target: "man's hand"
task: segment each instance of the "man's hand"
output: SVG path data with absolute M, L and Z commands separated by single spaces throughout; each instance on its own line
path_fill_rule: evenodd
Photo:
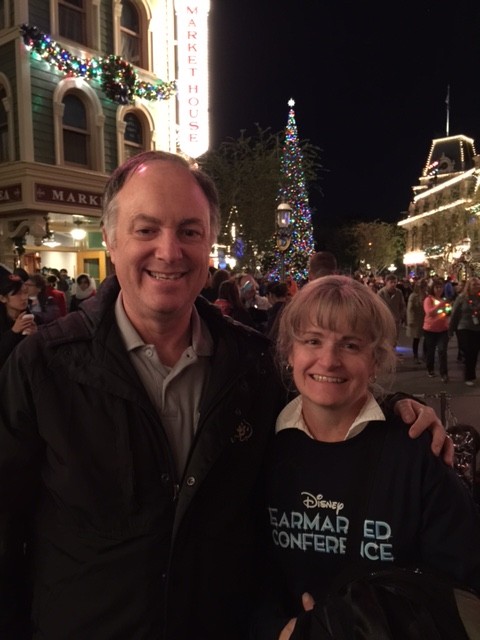
M 395 413 L 400 416 L 405 423 L 411 425 L 409 432 L 409 436 L 413 438 L 417 437 L 426 429 L 430 429 L 432 434 L 432 451 L 437 457 L 441 454 L 444 461 L 448 466 L 453 466 L 454 454 L 454 449 L 452 441 L 448 436 L 444 427 L 433 408 L 422 404 L 413 399 L 406 398 L 396 402 L 394 406 Z
M 297 618 L 292 618 L 283 629 L 281 632 L 278 640 L 289 640 L 294 630 Z M 315 602 L 313 598 L 309 593 L 305 592 L 302 596 L 302 604 L 305 611 L 309 611 L 314 608 Z

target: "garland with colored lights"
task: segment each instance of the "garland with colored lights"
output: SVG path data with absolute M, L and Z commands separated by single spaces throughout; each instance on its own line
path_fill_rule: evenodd
M 137 97 L 153 101 L 168 99 L 176 93 L 176 81 L 166 82 L 161 81 L 155 84 L 139 80 L 134 67 L 120 56 L 112 55 L 105 57 L 84 59 L 76 56 L 64 49 L 49 36 L 41 31 L 36 27 L 23 24 L 20 29 L 25 46 L 42 59 L 55 66 L 62 72 L 69 76 L 82 77 L 90 81 L 96 80 L 100 83 L 102 90 L 111 100 L 120 104 L 132 104 Z

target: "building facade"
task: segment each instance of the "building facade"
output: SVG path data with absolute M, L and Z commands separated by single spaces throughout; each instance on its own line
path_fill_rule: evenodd
M 413 187 L 413 198 L 410 204 L 407 217 L 398 223 L 406 232 L 406 252 L 403 259 L 407 270 L 418 275 L 431 275 L 435 274 L 460 280 L 474 274 L 480 274 L 480 157 L 476 154 L 474 140 L 464 135 L 456 135 L 433 140 L 419 183 Z
M 11 268 L 22 265 L 31 273 L 43 268 L 66 268 L 71 276 L 85 271 L 100 282 L 111 269 L 99 226 L 103 188 L 110 173 L 127 158 L 144 150 L 158 149 L 198 156 L 208 149 L 208 94 L 207 37 L 208 0 L 19 0 L 0 0 L 0 262 Z

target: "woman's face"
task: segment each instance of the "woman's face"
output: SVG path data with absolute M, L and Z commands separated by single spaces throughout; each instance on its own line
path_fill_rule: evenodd
M 0 296 L 0 301 L 6 305 L 7 311 L 11 311 L 14 315 L 22 312 L 26 310 L 28 305 L 29 293 L 28 287 L 24 284 L 17 293 L 9 294 L 5 296 Z
M 90 283 L 89 282 L 87 279 L 82 279 L 78 282 L 78 287 L 79 285 L 80 289 L 85 290 L 87 289 Z
M 314 412 L 319 408 L 351 413 L 354 410 L 359 411 L 367 398 L 370 379 L 375 373 L 375 360 L 372 346 L 358 331 L 353 331 L 346 326 L 338 327 L 336 331 L 321 328 L 311 324 L 306 329 L 300 339 L 294 342 L 289 362 L 293 369 L 294 382 L 303 399 L 304 417 L 306 418 L 310 410 Z
M 472 280 L 470 286 L 470 290 L 472 294 L 473 295 L 477 295 L 480 291 L 480 279 L 478 278 L 472 278 Z

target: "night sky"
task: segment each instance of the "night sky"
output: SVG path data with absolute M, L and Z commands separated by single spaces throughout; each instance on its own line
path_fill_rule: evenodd
M 287 122 L 289 97 L 294 98 L 299 137 L 310 141 L 322 149 L 323 176 L 320 185 L 324 196 L 310 195 L 310 203 L 321 223 L 339 224 L 351 219 L 396 222 L 403 217 L 412 196 L 411 186 L 418 183 L 433 138 L 446 136 L 446 95 L 450 84 L 449 135 L 462 134 L 472 137 L 480 148 L 480 1 L 430 2 L 381 3 L 330 0 L 211 0 L 210 21 L 211 108 L 212 146 L 227 137 L 237 138 L 242 130 L 253 133 L 255 123 L 274 132 L 282 130 Z

